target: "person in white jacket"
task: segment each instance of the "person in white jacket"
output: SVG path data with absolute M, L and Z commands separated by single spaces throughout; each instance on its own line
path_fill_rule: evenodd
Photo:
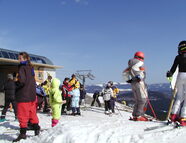
M 111 85 L 109 82 L 106 86 L 106 88 L 102 90 L 103 99 L 105 104 L 105 114 L 107 114 L 112 113 L 111 109 L 111 105 L 110 102 L 111 98 L 113 95 L 113 91 L 111 87 Z
M 133 115 L 133 117 L 132 119 L 136 121 L 147 121 L 148 119 L 144 116 L 146 109 L 147 102 L 148 96 L 147 90 L 145 82 L 145 70 L 143 66 L 144 66 L 144 53 L 142 52 L 136 52 L 133 59 L 130 59 L 128 62 L 128 67 L 124 72 L 125 76 L 128 78 L 126 82 L 130 83 L 132 88 L 133 93 L 134 95 L 135 103 L 132 115 Z

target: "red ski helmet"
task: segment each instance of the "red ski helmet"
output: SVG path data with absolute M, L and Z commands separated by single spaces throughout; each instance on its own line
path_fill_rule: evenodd
M 139 60 L 144 61 L 144 53 L 139 51 L 135 53 L 134 58 Z

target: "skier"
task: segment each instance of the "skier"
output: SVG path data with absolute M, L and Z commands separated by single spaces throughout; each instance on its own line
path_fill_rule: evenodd
M 112 112 L 113 113 L 115 113 L 115 103 L 117 96 L 118 92 L 119 94 L 119 90 L 115 85 L 114 87 L 113 81 L 111 81 L 107 82 L 111 84 L 111 87 L 113 91 L 113 96 L 112 96 L 110 101 Z
M 86 91 L 84 87 L 84 85 L 80 85 L 80 98 L 79 105 L 83 104 L 84 107 L 85 105 L 85 101 Z
M 68 93 L 72 96 L 72 102 L 71 107 L 72 105 L 72 115 L 81 115 L 80 110 L 79 104 L 80 92 L 79 87 L 80 89 L 80 82 L 77 80 L 75 75 L 74 74 L 70 77 L 72 77 L 70 81 L 69 82 L 70 86 L 74 87 L 73 88 L 71 92 Z
M 91 106 L 94 106 L 95 100 L 97 102 L 99 107 L 101 107 L 101 104 L 99 100 L 100 92 L 99 91 L 95 91 L 93 95 L 93 100 L 91 104 Z
M 11 102 L 12 105 L 14 110 L 15 118 L 16 120 L 17 118 L 17 110 L 15 98 L 15 91 L 16 87 L 15 86 L 15 82 L 13 80 L 13 76 L 12 74 L 8 74 L 7 78 L 8 78 L 7 82 L 5 84 L 3 89 L 5 92 L 5 105 L 3 111 L 2 109 L 2 113 L 0 121 L 1 122 L 5 121 L 5 119 L 6 113 L 10 105 Z
M 61 114 L 66 114 L 70 112 L 71 108 L 71 95 L 69 93 L 72 89 L 72 88 L 69 84 L 69 78 L 66 77 L 63 82 L 63 84 L 61 88 L 62 92 L 62 99 L 67 101 L 66 102 L 66 103 L 62 105 L 62 109 Z M 67 113 L 65 110 L 66 107 Z
M 132 90 L 134 95 L 135 103 L 132 115 L 133 115 L 132 120 L 137 121 L 148 121 L 148 119 L 144 116 L 146 109 L 147 102 L 148 96 L 147 90 L 145 82 L 145 70 L 143 66 L 144 66 L 144 53 L 142 52 L 136 52 L 133 59 L 130 59 L 128 63 L 128 67 L 124 72 L 124 73 L 127 77 L 127 81 L 126 82 L 131 84 Z
M 13 140 L 13 142 L 16 142 L 21 140 L 22 139 L 26 139 L 26 134 L 28 121 L 29 121 L 33 124 L 34 132 L 35 130 L 35 135 L 39 135 L 40 130 L 40 126 L 38 125 L 39 121 L 36 112 L 36 95 L 35 76 L 34 69 L 31 64 L 29 55 L 25 52 L 20 52 L 22 53 L 19 53 L 18 59 L 20 62 L 18 69 L 18 79 L 16 82 L 16 92 L 17 112 L 17 116 L 20 126 L 20 133 L 17 139 Z
M 50 112 L 48 100 L 50 99 L 48 99 L 49 97 L 50 92 L 49 94 L 51 88 L 51 84 L 52 76 L 48 74 L 47 80 L 45 80 L 41 86 L 44 88 L 46 95 L 44 98 L 44 104 L 45 102 L 43 112 L 47 113 Z
M 105 114 L 111 114 L 112 113 L 111 109 L 111 105 L 110 102 L 111 98 L 113 95 L 113 91 L 111 87 L 111 84 L 109 83 L 108 82 L 105 88 L 105 89 L 102 90 L 103 99 L 105 104 Z
M 174 62 L 170 70 L 170 71 L 167 72 L 167 76 L 170 80 L 176 70 L 177 66 L 179 68 L 179 72 L 177 78 L 176 84 L 177 92 L 177 96 L 174 104 L 172 110 L 170 118 L 171 121 L 174 122 L 178 121 L 179 122 L 181 126 L 186 126 L 186 41 L 181 41 L 178 46 L 178 54 L 175 58 Z M 179 116 L 179 112 L 181 111 L 181 113 Z
M 67 101 L 63 100 L 65 101 L 62 100 L 61 92 L 59 88 L 60 84 L 60 80 L 56 78 L 54 78 L 51 83 L 51 87 L 49 93 L 49 101 L 52 111 L 52 127 L 56 126 L 58 124 L 61 114 L 61 105 Z

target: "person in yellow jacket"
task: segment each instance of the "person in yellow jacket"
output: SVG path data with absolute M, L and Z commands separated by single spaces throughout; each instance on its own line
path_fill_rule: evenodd
M 79 87 L 80 89 L 80 83 L 77 79 L 75 75 L 73 73 L 71 80 L 69 81 L 69 85 L 72 86 L 72 91 L 68 93 L 71 95 L 72 99 L 71 105 L 72 109 L 72 115 L 81 115 L 80 110 L 79 104 L 80 96 L 80 92 Z
M 62 104 L 63 104 L 67 101 L 63 100 L 65 101 L 62 100 L 61 91 L 59 88 L 60 84 L 60 80 L 56 78 L 55 77 L 52 81 L 51 86 L 51 88 L 49 92 L 49 101 L 52 111 L 52 127 L 56 126 L 60 118 L 61 114 L 61 110 Z
M 46 94 L 46 96 L 44 98 L 44 107 L 43 112 L 49 112 L 50 111 L 49 108 L 49 102 L 48 104 L 49 100 L 48 102 L 49 98 L 48 100 L 49 96 L 51 87 L 52 76 L 48 75 L 47 81 L 46 79 L 44 82 L 43 84 L 42 82 L 42 87 L 43 87 Z
M 112 96 L 110 101 L 112 113 L 115 113 L 115 102 L 117 98 L 117 94 L 119 94 L 119 90 L 115 85 L 114 87 L 113 81 L 109 81 L 108 84 L 109 82 L 113 91 L 113 96 Z

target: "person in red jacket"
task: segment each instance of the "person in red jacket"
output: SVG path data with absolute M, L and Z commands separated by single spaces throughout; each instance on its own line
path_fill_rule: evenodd
M 16 96 L 15 96 L 17 104 L 17 116 L 19 123 L 20 129 L 20 133 L 18 137 L 14 140 L 12 141 L 15 142 L 19 141 L 22 139 L 26 139 L 26 135 L 27 127 L 28 122 L 30 121 L 33 126 L 34 132 L 35 130 L 35 135 L 38 135 L 40 130 L 40 126 L 38 125 L 39 121 L 36 112 L 36 85 L 35 78 L 34 69 L 31 64 L 29 55 L 25 52 L 20 52 L 22 53 L 19 53 L 18 59 L 20 63 L 18 67 L 18 79 L 16 83 Z
M 62 109 L 61 114 L 67 114 L 68 111 L 69 112 L 71 109 L 71 94 L 70 96 L 69 91 L 72 91 L 72 88 L 74 88 L 69 85 L 69 81 L 70 79 L 69 78 L 65 78 L 63 82 L 62 89 L 61 87 L 62 93 L 62 99 L 67 101 L 66 102 L 66 103 L 62 105 Z M 66 113 L 65 109 L 65 107 L 67 111 Z

